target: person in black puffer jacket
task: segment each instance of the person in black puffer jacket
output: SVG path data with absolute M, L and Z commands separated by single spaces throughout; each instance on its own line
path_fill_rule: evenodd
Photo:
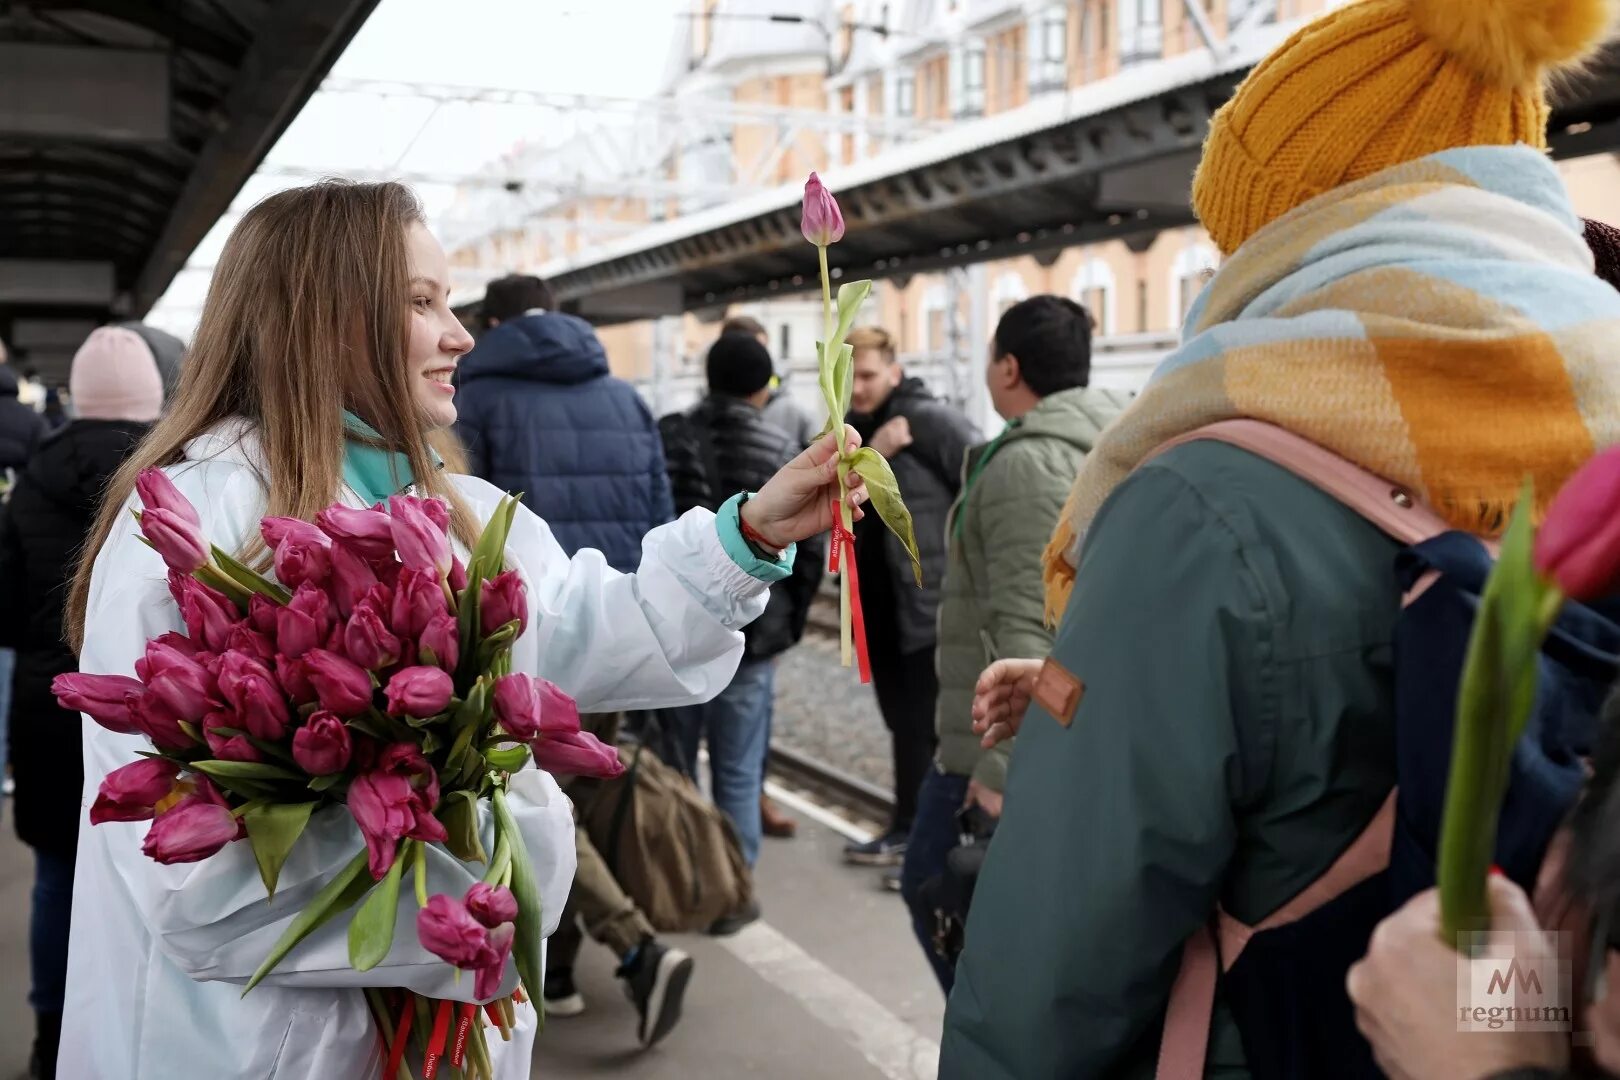
M 162 409 L 162 381 L 151 352 L 138 335 L 127 329 L 104 327 L 93 332 L 74 357 L 69 386 L 78 417 L 39 444 L 0 513 L 0 643 L 17 651 L 8 749 L 15 780 L 15 826 L 18 837 L 35 850 L 36 868 L 30 936 L 33 1005 L 38 1024 L 31 1075 L 53 1077 L 65 982 L 74 865 L 83 788 L 80 716 L 57 706 L 50 686 L 55 676 L 77 670 L 77 661 L 63 639 L 62 618 L 65 593 L 109 477 L 119 468 Z
M 48 433 L 48 426 L 43 416 L 33 408 L 18 400 L 20 386 L 18 377 L 11 365 L 0 363 L 0 472 L 7 470 L 20 470 L 28 461 L 38 444 Z
M 731 685 L 714 702 L 678 711 L 678 724 L 684 768 L 695 774 L 698 742 L 708 739 L 716 805 L 733 818 L 749 865 L 757 860 L 761 831 L 760 803 L 774 692 L 775 658 L 798 642 L 804 631 L 811 601 L 821 579 L 826 547 L 800 544 L 792 576 L 775 586 L 765 615 L 745 629 L 745 657 Z M 677 514 L 698 506 L 715 509 L 735 491 L 754 491 L 802 450 L 788 433 L 765 419 L 761 410 L 770 393 L 772 365 L 768 352 L 751 334 L 722 334 L 709 351 L 706 367 L 710 394 L 689 412 L 664 417 L 660 423 Z

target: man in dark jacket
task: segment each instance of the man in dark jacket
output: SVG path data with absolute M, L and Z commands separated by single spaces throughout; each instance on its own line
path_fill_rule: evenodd
M 918 793 L 935 750 L 935 705 L 939 687 L 934 654 L 937 637 L 937 614 L 948 555 L 945 541 L 947 517 L 962 485 L 962 471 L 967 450 L 981 440 L 977 428 L 963 414 L 933 396 L 919 379 L 905 377 L 889 334 L 876 326 L 853 330 L 847 339 L 854 349 L 854 383 L 851 421 L 868 444 L 888 459 L 912 517 L 924 576 L 922 589 L 916 587 L 908 554 L 873 513 L 856 526 L 856 552 L 874 688 L 891 738 L 895 780 L 895 816 L 885 834 L 867 843 L 852 843 L 845 848 L 846 859 L 862 865 L 897 866 L 903 857 L 916 812 Z
M 652 415 L 633 387 L 611 375 L 606 353 L 588 322 L 553 310 L 550 289 L 537 277 L 516 275 L 489 283 L 482 310 L 489 330 L 458 367 L 457 431 L 469 454 L 472 472 L 502 489 L 523 494 L 525 504 L 543 516 L 568 554 L 591 547 L 602 552 L 610 566 L 627 573 L 636 570 L 645 533 L 674 517 L 661 444 Z
M 748 864 L 756 863 L 761 835 L 761 798 L 774 695 L 775 658 L 798 642 L 805 630 L 810 604 L 821 577 L 824 550 L 813 544 L 800 546 L 792 576 L 775 587 L 765 615 L 745 629 L 745 656 L 731 685 L 709 704 L 675 711 L 684 768 L 695 774 L 699 741 L 708 739 L 715 804 L 734 820 Z M 660 420 L 677 509 L 682 512 L 696 506 L 717 509 L 731 491 L 757 491 L 776 471 L 802 451 L 791 435 L 766 420 L 761 411 L 770 394 L 772 363 L 767 350 L 750 334 L 728 333 L 716 340 L 707 357 L 708 396 L 690 411 Z M 716 925 L 716 933 L 728 932 L 757 916 L 757 908 Z
M 70 386 L 78 417 L 37 446 L 0 513 L 0 645 L 17 650 L 9 745 L 15 780 L 15 826 L 18 836 L 35 851 L 36 867 L 30 935 L 32 986 L 30 997 L 39 1024 L 30 1076 L 53 1077 L 66 978 L 68 935 L 78 826 L 83 812 L 79 716 L 58 707 L 50 687 L 55 676 L 77 670 L 77 661 L 63 640 L 62 618 L 65 595 L 106 484 L 158 415 L 163 402 L 161 376 L 148 347 L 129 330 L 106 327 L 95 330 L 74 358 Z
M 32 407 L 24 404 L 18 399 L 20 383 L 13 365 L 0 362 L 0 473 L 10 470 L 20 471 L 27 463 L 37 445 L 48 433 L 48 426 L 43 416 Z

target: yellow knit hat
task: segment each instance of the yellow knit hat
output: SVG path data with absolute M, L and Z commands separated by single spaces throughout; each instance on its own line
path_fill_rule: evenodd
M 1229 255 L 1263 226 L 1321 193 L 1404 162 L 1457 146 L 1526 144 L 1545 149 L 1548 110 L 1542 87 L 1548 72 L 1580 61 L 1602 40 L 1611 23 L 1613 0 L 1359 0 L 1313 21 L 1257 66 L 1214 118 L 1192 189 L 1195 212 L 1222 252 Z

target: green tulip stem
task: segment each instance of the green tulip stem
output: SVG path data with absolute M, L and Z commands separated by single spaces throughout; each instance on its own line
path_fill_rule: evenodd
M 416 897 L 419 908 L 425 908 L 428 903 L 426 861 L 426 843 L 416 842 L 412 852 L 414 876 L 414 884 Z
M 830 283 L 830 274 L 826 245 L 817 245 L 822 292 L 824 320 L 824 345 L 827 350 L 832 349 L 835 326 Z M 832 419 L 835 432 L 842 418 L 836 416 Z M 823 362 L 832 363 L 830 357 Z

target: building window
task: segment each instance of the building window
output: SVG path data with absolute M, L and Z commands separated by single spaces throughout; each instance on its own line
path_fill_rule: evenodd
M 1036 59 L 1030 71 L 1031 93 L 1037 93 L 1062 88 L 1067 80 L 1068 24 L 1067 12 L 1063 7 L 1047 9 L 1032 26 L 1038 35 L 1033 53 Z
M 984 114 L 986 101 L 986 48 L 983 42 L 974 42 L 966 46 L 962 55 L 962 90 L 959 108 L 955 111 L 958 116 L 979 116 Z
M 853 118 L 855 114 L 855 90 L 853 86 L 848 86 L 841 89 L 839 93 L 839 109 L 843 116 Z M 851 164 L 856 158 L 855 137 L 853 126 L 842 134 L 841 138 L 842 162 Z
M 779 335 L 778 366 L 785 366 L 791 355 L 791 323 L 783 322 L 779 328 Z
M 1218 255 L 1208 244 L 1194 243 L 1179 252 L 1171 268 L 1172 312 L 1177 320 L 1177 327 L 1184 325 L 1188 315 L 1204 287 L 1213 276 L 1218 265 Z
M 1120 64 L 1124 66 L 1161 58 L 1163 53 L 1163 33 L 1161 0 L 1119 0 L 1120 14 Z
M 944 352 L 946 337 L 946 312 L 943 307 L 933 307 L 925 312 L 926 327 L 925 332 L 925 348 L 930 353 Z
M 1070 288 L 1070 296 L 1087 309 L 1093 320 L 1095 333 L 1099 337 L 1106 337 L 1116 332 L 1116 323 L 1114 310 L 1115 278 L 1112 269 L 1099 258 L 1090 258 L 1078 269 Z
M 1144 333 L 1149 330 L 1149 289 L 1147 279 L 1138 279 L 1137 286 L 1137 330 Z
M 904 75 L 896 79 L 894 95 L 894 111 L 897 116 L 908 117 L 915 116 L 917 112 L 916 97 L 916 78 L 911 75 Z

